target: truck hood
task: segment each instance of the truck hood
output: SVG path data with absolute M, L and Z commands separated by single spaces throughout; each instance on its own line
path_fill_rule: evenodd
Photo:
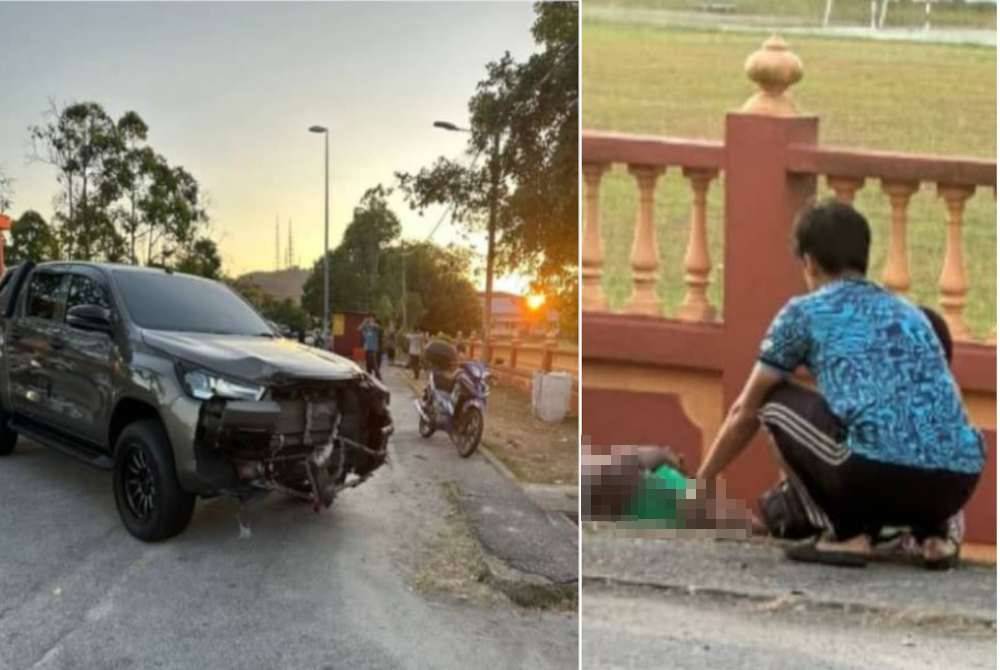
M 261 384 L 279 383 L 298 379 L 325 380 L 343 380 L 360 378 L 365 374 L 353 361 L 335 354 L 302 344 L 292 340 L 266 337 L 144 330 L 141 337 L 147 345 L 184 361 L 233 378 Z

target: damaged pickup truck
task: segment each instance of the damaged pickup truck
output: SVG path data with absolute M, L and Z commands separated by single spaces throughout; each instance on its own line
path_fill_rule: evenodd
M 309 501 L 316 510 L 330 505 L 338 491 L 360 483 L 385 462 L 391 425 L 388 390 L 349 359 L 278 337 L 248 303 L 223 284 L 198 277 L 151 268 L 75 262 L 56 262 L 12 267 L 0 281 L 0 456 L 11 454 L 20 435 L 112 472 L 112 484 L 118 511 L 127 530 L 142 541 L 160 541 L 182 532 L 191 521 L 196 498 L 230 495 L 244 499 L 260 491 L 280 491 Z

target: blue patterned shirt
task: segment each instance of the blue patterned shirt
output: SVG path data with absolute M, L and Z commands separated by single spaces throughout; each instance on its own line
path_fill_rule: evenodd
M 867 280 L 834 281 L 811 293 L 792 298 L 776 316 L 761 345 L 760 362 L 784 373 L 791 373 L 800 365 L 805 365 L 816 380 L 819 389 L 831 409 L 846 427 L 846 448 L 869 459 L 892 464 L 965 473 L 979 473 L 984 465 L 983 436 L 969 423 L 958 388 L 932 326 L 919 308 Z

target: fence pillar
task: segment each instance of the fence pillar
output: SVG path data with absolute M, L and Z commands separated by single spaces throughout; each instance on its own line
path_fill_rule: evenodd
M 746 61 L 746 72 L 762 89 L 738 112 L 727 114 L 725 128 L 725 154 L 726 188 L 725 199 L 724 322 L 726 347 L 723 353 L 723 397 L 726 409 L 734 402 L 755 363 L 764 332 L 779 308 L 790 298 L 789 286 L 805 290 L 801 264 L 791 255 L 789 242 L 795 215 L 816 192 L 816 177 L 786 173 L 786 148 L 793 144 L 817 144 L 818 118 L 798 115 L 784 90 L 801 77 L 801 63 L 779 38 L 772 38 Z M 778 471 L 766 446 L 765 437 L 760 435 L 725 473 L 730 495 L 752 501 L 776 479 Z
M 511 369 L 517 369 L 517 354 L 520 344 L 519 333 L 516 329 L 512 336 L 510 344 L 511 349 L 510 356 L 509 365 Z

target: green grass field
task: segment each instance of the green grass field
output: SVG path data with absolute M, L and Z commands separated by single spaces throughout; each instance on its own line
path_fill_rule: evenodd
M 996 158 L 996 49 L 795 37 L 789 45 L 804 61 L 805 76 L 792 93 L 802 110 L 820 116 L 820 143 L 896 151 Z M 746 56 L 757 48 L 765 36 L 637 27 L 586 21 L 584 25 L 583 60 L 583 124 L 585 128 L 696 138 L 722 139 L 725 113 L 740 106 L 755 90 L 741 69 Z M 965 317 L 976 335 L 990 334 L 996 323 L 996 208 L 992 189 L 980 189 L 967 204 L 964 232 L 967 274 L 971 287 Z M 623 166 L 616 166 L 604 179 L 601 195 L 605 262 L 604 286 L 613 308 L 621 307 L 630 292 L 631 275 L 628 263 L 638 190 Z M 690 213 L 690 187 L 675 167 L 662 176 L 657 190 L 656 217 L 662 277 L 658 288 L 667 314 L 673 314 L 683 295 L 682 264 Z M 909 235 L 912 298 L 925 304 L 937 305 L 937 281 L 943 258 L 946 211 L 932 184 L 924 184 L 911 201 Z M 855 201 L 873 225 L 872 277 L 881 275 L 886 253 L 889 205 L 878 182 L 870 179 Z M 721 306 L 722 212 L 720 183 L 714 182 L 709 198 L 709 234 L 713 263 L 711 300 Z M 823 180 L 820 194 L 830 194 Z
M 802 25 L 820 25 L 826 4 L 825 0 L 720 0 L 614 0 L 587 0 L 587 6 L 610 7 L 698 12 L 712 16 L 702 10 L 706 5 L 727 4 L 734 6 L 734 13 L 745 16 L 773 16 L 794 20 Z M 996 29 L 996 5 L 987 3 L 938 3 L 932 3 L 931 22 L 933 27 Z M 886 17 L 885 27 L 923 27 L 925 19 L 925 3 L 904 0 L 890 4 Z M 837 25 L 868 25 L 870 21 L 870 2 L 846 1 L 835 2 L 830 23 Z

